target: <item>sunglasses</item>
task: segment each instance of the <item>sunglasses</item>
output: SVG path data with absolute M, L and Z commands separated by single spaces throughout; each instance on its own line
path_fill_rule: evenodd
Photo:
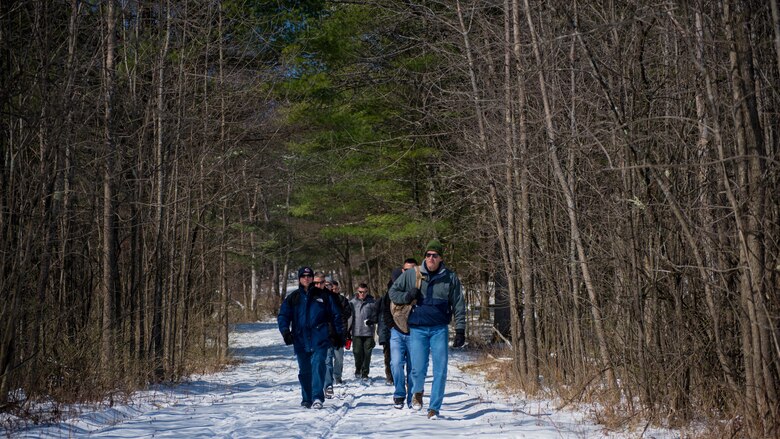
M 431 258 L 436 259 L 440 257 L 440 255 L 436 253 L 426 253 L 425 256 L 425 258 Z

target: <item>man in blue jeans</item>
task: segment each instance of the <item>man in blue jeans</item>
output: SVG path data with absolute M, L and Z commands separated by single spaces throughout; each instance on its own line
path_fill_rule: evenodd
M 407 270 L 394 282 L 389 292 L 391 301 L 397 304 L 408 304 L 417 300 L 408 317 L 409 339 L 412 367 L 412 408 L 419 410 L 422 406 L 423 389 L 428 367 L 429 356 L 433 356 L 433 381 L 431 386 L 428 415 L 429 419 L 437 419 L 442 404 L 447 376 L 449 324 L 454 315 L 456 336 L 452 347 L 461 347 L 465 342 L 465 303 L 460 282 L 456 274 L 448 269 L 443 262 L 443 247 L 439 241 L 434 239 L 425 248 L 425 258 L 420 270 L 423 277 L 419 290 L 416 286 L 416 270 Z
M 387 305 L 383 307 L 383 313 L 382 318 L 386 327 L 389 328 L 390 336 L 390 366 L 394 384 L 393 402 L 396 409 L 402 409 L 405 404 L 410 407 L 412 406 L 412 371 L 411 358 L 409 346 L 409 333 L 402 330 L 398 327 L 393 317 L 389 303 L 389 293 L 382 298 L 388 301 Z M 417 261 L 413 258 L 409 258 L 404 261 L 403 267 L 394 269 L 392 273 L 392 280 L 388 288 L 389 289 L 402 273 L 417 266 Z
M 324 392 L 323 387 L 326 370 L 325 359 L 330 346 L 342 347 L 345 334 L 340 309 L 336 301 L 330 299 L 330 293 L 313 285 L 313 270 L 309 267 L 301 267 L 298 272 L 299 288 L 287 295 L 282 304 L 277 319 L 278 326 L 286 345 L 293 344 L 299 370 L 298 378 L 301 386 L 302 397 L 301 406 L 305 408 L 321 409 L 324 401 Z
M 344 347 L 338 348 L 334 346 L 328 349 L 326 360 L 326 372 L 324 384 L 325 388 L 324 390 L 325 398 L 329 399 L 333 397 L 334 393 L 333 387 L 334 383 L 338 385 L 343 383 L 342 378 Z M 348 324 L 351 318 L 351 307 L 347 298 L 340 294 L 340 286 L 337 280 L 333 280 L 330 284 L 331 299 L 339 305 L 342 316 L 342 321 L 346 334 L 346 339 L 350 339 Z M 315 286 L 317 281 L 317 274 L 315 274 Z M 325 279 L 323 274 L 322 279 Z

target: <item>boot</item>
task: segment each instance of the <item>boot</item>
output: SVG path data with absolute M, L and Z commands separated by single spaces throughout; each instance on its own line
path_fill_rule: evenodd
M 422 408 L 423 404 L 423 392 L 413 393 L 412 404 L 412 408 L 416 410 L 420 410 Z

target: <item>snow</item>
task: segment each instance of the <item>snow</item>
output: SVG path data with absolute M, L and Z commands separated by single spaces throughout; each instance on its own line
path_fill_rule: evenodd
M 326 400 L 322 410 L 300 408 L 301 395 L 297 379 L 297 363 L 291 346 L 285 346 L 274 321 L 236 325 L 230 337 L 233 354 L 244 361 L 227 371 L 195 377 L 183 384 L 137 393 L 132 402 L 88 411 L 82 406 L 77 416 L 54 425 L 36 426 L 14 433 L 14 437 L 57 438 L 85 437 L 106 438 L 367 438 L 408 437 L 449 438 L 453 437 L 548 438 L 635 438 L 678 438 L 680 433 L 656 429 L 620 433 L 608 432 L 588 419 L 586 411 L 556 410 L 553 402 L 546 400 L 525 400 L 507 397 L 486 382 L 481 375 L 467 373 L 458 368 L 471 362 L 470 353 L 451 348 L 445 397 L 439 419 L 430 420 L 426 418 L 427 397 L 422 411 L 392 408 L 392 387 L 385 384 L 382 349 L 379 345 L 372 354 L 371 382 L 365 385 L 354 379 L 354 360 L 351 351 L 344 351 L 344 385 L 336 386 L 334 398 Z M 430 376 L 425 386 L 426 394 L 430 388 Z

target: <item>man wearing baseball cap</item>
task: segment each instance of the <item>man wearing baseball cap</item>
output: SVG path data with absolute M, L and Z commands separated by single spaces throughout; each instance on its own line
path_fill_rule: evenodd
M 330 293 L 313 285 L 314 271 L 305 265 L 298 270 L 299 288 L 287 295 L 281 306 L 277 319 L 279 329 L 286 344 L 293 344 L 298 363 L 299 371 L 298 376 L 302 394 L 301 407 L 321 409 L 325 398 L 323 387 L 326 371 L 325 361 L 328 349 L 332 346 L 339 347 L 343 345 L 345 330 L 343 324 L 339 305 L 329 297 Z

